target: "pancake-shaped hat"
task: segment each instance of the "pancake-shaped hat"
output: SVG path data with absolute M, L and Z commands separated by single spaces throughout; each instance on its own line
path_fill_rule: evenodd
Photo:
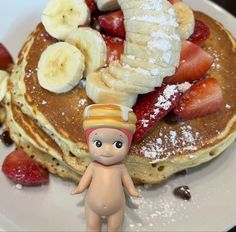
M 93 104 L 85 108 L 84 113 L 84 118 L 83 127 L 85 131 L 92 128 L 112 128 L 123 129 L 127 130 L 132 133 L 134 133 L 136 129 L 136 116 L 131 108 L 125 106 L 109 104 Z

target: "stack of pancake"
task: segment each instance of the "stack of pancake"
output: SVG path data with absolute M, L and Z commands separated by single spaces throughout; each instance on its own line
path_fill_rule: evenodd
M 19 54 L 17 64 L 12 72 L 5 101 L 7 116 L 6 123 L 12 137 L 18 146 L 24 149 L 28 154 L 51 172 L 65 178 L 73 179 L 77 183 L 91 160 L 89 156 L 82 124 L 84 107 L 93 103 L 88 99 L 83 83 L 67 93 L 55 94 L 44 89 L 38 84 L 37 71 L 38 62 L 43 51 L 50 45 L 57 41 L 49 36 L 41 23 L 29 37 Z M 196 166 L 212 159 L 218 155 L 232 143 L 236 136 L 236 61 L 235 40 L 218 22 L 199 12 L 195 12 L 196 18 L 202 20 L 210 28 L 211 36 L 204 44 L 204 48 L 215 57 L 215 61 L 208 75 L 217 79 L 222 86 L 225 103 L 225 107 L 213 114 L 193 120 L 172 120 L 168 117 L 158 123 L 145 137 L 140 143 L 132 145 L 130 152 L 125 161 L 128 169 L 134 180 L 144 183 L 158 183 L 177 172 L 190 167 Z

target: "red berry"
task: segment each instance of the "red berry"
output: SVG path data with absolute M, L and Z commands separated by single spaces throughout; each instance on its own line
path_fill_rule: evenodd
M 120 39 L 121 38 L 112 37 L 105 35 L 103 35 L 104 40 L 107 46 L 108 54 L 107 62 L 108 64 L 115 60 L 119 60 L 121 55 L 122 53 L 123 55 L 124 47 L 124 40 Z
M 224 102 L 223 95 L 221 88 L 217 80 L 213 78 L 207 78 L 198 82 L 190 87 L 183 95 L 180 100 L 179 105 L 175 108 L 174 112 L 179 116 L 186 119 L 193 119 L 195 118 L 204 116 L 217 111 L 222 107 Z
M 195 26 L 193 34 L 192 34 L 188 40 L 198 45 L 201 45 L 204 41 L 208 39 L 210 35 L 210 30 L 208 26 L 201 21 L 196 19 L 195 22 Z
M 170 0 L 168 1 L 172 4 L 174 4 L 178 2 L 182 2 L 182 0 Z
M 159 121 L 172 110 L 177 106 L 181 94 L 176 85 L 163 85 L 162 87 L 158 87 L 152 92 L 144 95 L 140 95 L 136 104 L 133 109 L 137 117 L 136 130 L 135 135 L 134 133 L 133 141 L 136 142 L 140 141 L 148 131 L 154 127 L 158 121 Z
M 7 49 L 6 49 L 2 43 L 0 43 L 0 70 L 7 70 L 12 63 L 13 65 L 13 59 L 11 55 Z
M 85 0 L 85 1 L 87 5 L 90 10 L 91 14 L 92 14 L 97 11 L 97 7 L 94 1 L 95 0 Z
M 164 82 L 168 84 L 173 84 L 187 82 L 191 82 L 201 78 L 210 68 L 213 63 L 214 59 L 212 55 L 211 55 L 205 51 L 200 47 L 192 42 L 186 41 L 182 43 L 182 48 L 180 60 L 180 64 L 176 71 L 176 73 L 172 76 L 165 78 Z
M 4 174 L 8 177 L 14 182 L 18 184 L 27 185 L 35 185 L 44 184 L 48 182 L 48 174 L 47 170 L 43 169 L 39 164 L 34 161 L 22 150 L 18 149 L 10 153 L 5 159 L 2 166 L 2 170 Z
M 118 37 L 124 39 L 125 39 L 125 34 L 124 19 L 123 12 L 119 10 L 114 12 L 99 16 L 98 18 L 98 22 L 99 26 L 103 32 L 111 36 Z

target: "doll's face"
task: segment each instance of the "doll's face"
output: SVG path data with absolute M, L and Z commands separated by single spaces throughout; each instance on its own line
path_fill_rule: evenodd
M 89 151 L 93 159 L 100 163 L 104 164 L 105 165 L 111 165 L 119 162 L 123 160 L 127 154 L 129 150 L 128 141 L 128 137 L 122 131 L 112 128 L 101 128 L 94 130 L 89 136 L 88 142 L 89 150 Z

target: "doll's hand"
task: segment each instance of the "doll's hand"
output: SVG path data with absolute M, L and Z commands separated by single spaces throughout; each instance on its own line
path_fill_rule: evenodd
M 141 198 L 142 196 L 140 192 L 136 189 L 133 190 L 128 193 L 133 197 L 136 197 Z
M 72 191 L 71 194 L 72 195 L 74 195 L 82 193 L 84 190 L 78 187 Z

